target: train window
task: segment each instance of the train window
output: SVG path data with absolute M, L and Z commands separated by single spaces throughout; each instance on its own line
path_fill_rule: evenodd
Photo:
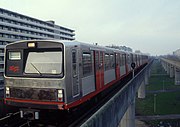
M 134 62 L 134 55 L 132 54 L 130 54 L 130 63 Z
M 110 67 L 110 55 L 106 53 L 105 54 L 105 70 L 108 70 Z
M 72 63 L 76 63 L 76 51 L 73 51 L 72 54 Z
M 100 66 L 103 67 L 103 56 L 104 58 L 103 52 L 100 52 Z
M 124 66 L 125 64 L 125 59 L 126 61 L 125 56 L 126 58 L 125 54 L 122 54 L 121 59 L 122 59 L 121 66 Z
M 76 52 L 77 54 L 76 50 L 72 50 L 72 73 L 73 75 L 77 75 L 77 68 L 76 61 L 77 63 Z
M 61 74 L 62 72 L 62 52 L 60 51 L 55 51 L 51 52 L 29 52 L 27 59 L 27 61 L 25 67 L 25 73 L 29 73 L 34 74 L 32 73 L 45 74 Z
M 92 60 L 91 53 L 87 52 L 84 52 L 83 55 L 82 59 L 83 67 L 83 75 L 86 76 L 92 74 Z
M 131 61 L 129 53 L 127 56 L 127 63 L 130 64 L 130 59 Z
M 124 65 L 123 64 L 123 56 L 124 55 L 120 54 L 120 66 Z
M 9 59 L 12 60 L 20 60 L 21 58 L 21 53 L 20 52 L 12 51 L 14 52 L 9 52 Z
M 139 56 L 135 55 L 135 63 L 137 64 L 138 57 Z
M 113 68 L 115 67 L 115 59 L 114 54 L 111 54 L 110 57 L 110 67 Z

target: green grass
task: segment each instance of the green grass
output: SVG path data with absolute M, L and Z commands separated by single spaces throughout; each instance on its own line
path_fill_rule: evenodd
M 180 114 L 180 92 L 162 92 L 164 93 L 159 93 L 154 96 L 156 94 L 148 93 L 146 94 L 146 98 L 144 99 L 136 99 L 136 115 L 159 115 L 176 114 Z M 180 89 L 180 86 L 174 85 L 174 78 L 170 78 L 169 75 L 168 76 L 158 60 L 155 60 L 152 66 L 151 72 L 151 76 L 149 80 L 149 84 L 145 86 L 147 91 L 156 90 L 175 90 Z M 151 121 L 146 121 L 147 124 L 152 126 L 156 126 L 162 121 L 165 123 L 173 123 L 170 125 L 176 125 L 176 123 L 180 121 L 180 120 L 153 120 Z
M 156 94 L 156 97 L 154 97 L 154 94 L 148 94 L 144 100 L 140 99 L 136 99 L 136 111 L 138 115 L 155 115 L 159 114 L 157 115 L 174 114 L 180 114 L 180 92 L 175 92 L 171 93 L 160 93 Z M 154 110 L 154 103 L 156 103 L 155 107 L 156 109 L 155 113 Z
M 161 90 L 166 89 L 164 90 L 176 89 L 180 89 L 180 84 L 179 86 L 177 85 L 173 85 L 175 84 L 174 81 L 175 79 L 174 78 L 170 78 L 169 74 L 168 76 L 167 74 L 158 60 L 155 60 L 152 66 L 151 75 L 151 76 L 149 80 L 149 85 L 145 86 L 147 87 L 146 90 Z
M 148 95 L 147 94 L 146 99 L 136 99 L 136 115 L 153 115 L 153 96 Z
M 146 90 L 163 90 L 163 89 L 167 90 L 176 89 L 180 89 L 180 84 L 179 86 L 177 85 L 173 85 L 175 84 L 174 82 L 174 78 L 171 78 L 167 75 L 160 75 L 156 76 L 151 76 L 149 80 L 149 84 L 146 86 Z
M 163 93 L 158 93 L 156 96 L 156 112 L 154 112 L 154 98 L 155 100 L 154 94 L 150 93 L 146 94 L 146 98 L 144 99 L 136 99 L 136 114 L 139 115 L 156 115 L 175 114 L 180 114 L 180 92 L 165 92 Z M 157 60 L 155 61 L 154 62 L 152 66 L 151 75 L 151 76 L 149 80 L 149 85 L 146 86 L 146 90 L 161 90 L 166 89 L 164 90 L 180 89 L 180 86 L 174 85 L 174 78 L 170 78 L 166 73 L 159 62 Z

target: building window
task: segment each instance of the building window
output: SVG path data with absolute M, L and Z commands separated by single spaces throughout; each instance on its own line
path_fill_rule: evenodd
M 0 10 L 0 13 L 3 14 L 3 10 Z
M 14 28 L 9 27 L 8 26 L 8 30 L 10 31 Z

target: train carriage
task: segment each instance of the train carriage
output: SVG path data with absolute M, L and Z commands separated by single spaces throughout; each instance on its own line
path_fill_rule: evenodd
M 42 109 L 55 109 L 66 110 L 77 106 L 92 98 L 93 97 L 129 74 L 131 70 L 130 65 L 133 61 L 137 64 L 136 68 L 141 66 L 147 62 L 147 57 L 121 51 L 109 48 L 93 45 L 77 42 L 76 41 L 70 42 L 65 42 L 54 40 L 31 40 L 27 41 L 22 41 L 7 45 L 5 49 L 5 104 L 12 105 L 20 107 L 24 107 Z M 145 60 L 141 60 L 142 57 Z

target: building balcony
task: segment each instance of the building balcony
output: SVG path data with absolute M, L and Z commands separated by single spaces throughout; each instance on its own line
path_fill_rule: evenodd
M 4 57 L 4 53 L 0 53 L 0 57 Z
M 4 69 L 2 68 L 0 68 L 0 73 L 4 73 Z
M 19 29 L 26 30 L 39 33 L 51 35 L 54 35 L 54 33 L 46 31 L 36 29 L 32 28 L 19 25 L 10 23 L 2 22 L 0 22 L 0 24 L 5 25 L 3 26 L 8 26 Z M 58 34 L 57 33 L 57 35 L 58 35 Z
M 6 30 L 2 30 L 2 32 L 7 34 L 14 35 L 23 36 L 27 37 L 36 38 L 43 39 L 48 37 L 42 37 L 44 36 L 30 34 L 18 32 L 10 31 Z M 15 39 L 14 37 L 13 39 Z M 20 40 L 19 38 L 18 40 Z
M 4 61 L 0 61 L 0 64 L 3 65 L 4 65 Z
M 61 37 L 62 35 L 61 34 L 53 33 L 49 32 L 36 29 L 31 28 L 18 25 L 4 22 L 1 22 L 0 24 L 5 25 L 3 26 L 8 26 L 13 27 L 19 29 L 23 29 L 23 30 L 35 32 L 45 34 L 54 36 L 58 36 Z M 48 37 L 38 36 L 36 35 L 23 33 L 19 32 L 15 32 L 6 30 L 2 30 L 3 32 L 9 34 L 7 33 L 12 34 L 16 34 L 24 36 L 39 38 L 43 38 L 41 39 L 46 38 Z M 65 35 L 62 37 L 67 38 L 73 39 L 75 38 L 71 37 Z M 16 39 L 19 40 L 21 39 Z
M 68 36 L 62 35 L 60 35 L 60 37 L 67 38 L 73 40 L 76 38 Z
M 0 49 L 4 49 L 5 47 L 5 45 L 0 45 Z
M 52 31 L 56 30 L 60 32 L 61 32 L 72 35 L 72 36 L 76 35 L 72 32 L 66 31 L 67 30 L 58 29 L 54 27 L 46 26 L 48 25 L 43 25 L 39 23 L 32 22 L 27 20 L 22 19 L 11 16 L 6 15 L 2 14 L 0 14 L 0 17 L 10 19 L 8 20 L 12 20 L 24 23 L 38 27 L 47 28 L 45 29 L 54 30 Z M 11 24 L 13 23 L 8 23 Z M 47 32 L 50 33 L 52 32 Z M 46 21 L 45 23 L 47 23 Z M 64 26 L 63 28 L 65 28 Z
M 35 26 L 45 28 L 52 30 L 54 30 L 54 27 L 51 27 L 46 25 L 42 25 L 42 24 L 30 21 L 19 18 L 7 15 L 3 14 L 0 14 L 0 17 L 6 18 L 7 19 L 16 21 L 29 24 Z M 43 22 L 45 21 L 40 21 Z M 35 20 L 37 20 L 36 18 Z M 47 23 L 46 21 L 45 23 Z M 31 19 L 32 19 L 32 18 L 31 17 Z M 33 19 L 34 19 L 34 18 L 33 17 Z
M 21 39 L 17 39 L 11 38 L 2 37 L 1 36 L 0 41 L 5 41 L 12 42 L 19 41 Z M 4 45 L 0 45 L 0 49 L 1 47 L 2 46 L 3 49 L 3 46 L 4 46 L 5 49 L 5 45 Z
M 0 76 L 0 81 L 3 81 L 4 80 L 4 76 Z

